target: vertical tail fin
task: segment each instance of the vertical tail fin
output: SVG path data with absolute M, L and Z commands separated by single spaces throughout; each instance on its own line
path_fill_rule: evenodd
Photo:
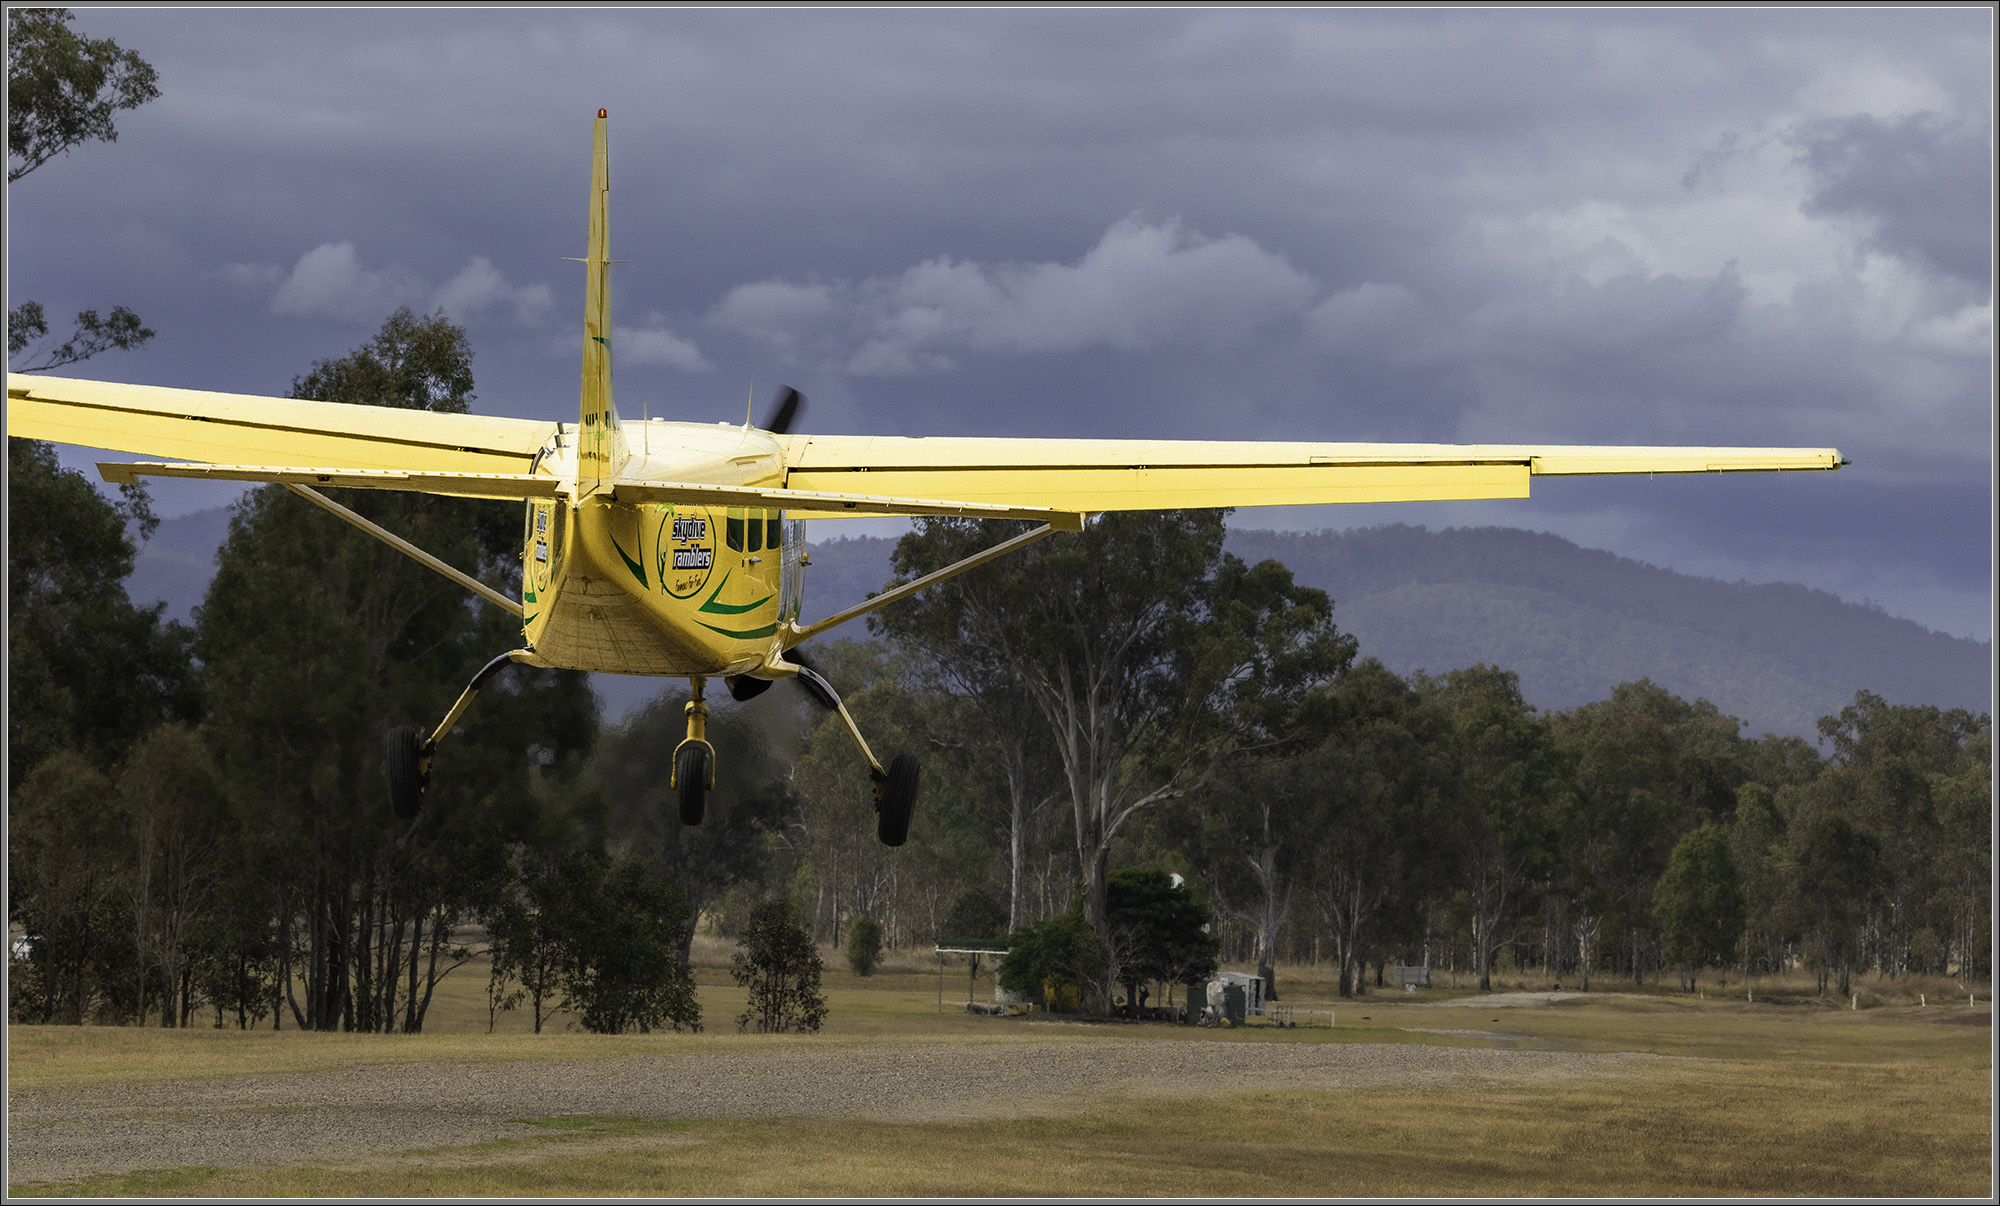
M 577 470 L 580 498 L 603 488 L 619 469 L 625 452 L 613 400 L 610 305 L 607 279 L 609 178 L 606 110 L 600 109 L 595 122 L 589 216 L 589 239 L 586 258 L 585 338 L 582 361 L 581 407 Z

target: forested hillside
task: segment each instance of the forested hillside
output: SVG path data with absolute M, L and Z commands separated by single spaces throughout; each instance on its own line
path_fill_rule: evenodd
M 1302 581 L 1333 596 L 1336 624 L 1359 639 L 1361 651 L 1399 673 L 1444 671 L 1485 662 L 1515 670 L 1525 697 L 1542 710 L 1561 710 L 1606 697 L 1617 683 L 1646 678 L 1687 699 L 1704 698 L 1744 721 L 1749 736 L 1772 733 L 1817 739 L 1816 719 L 1836 712 L 1864 687 L 1893 702 L 1990 710 L 1990 643 L 1955 638 L 1803 586 L 1734 584 L 1686 575 L 1578 546 L 1556 536 L 1506 528 L 1428 530 L 1394 525 L 1360 530 L 1303 533 L 1231 529 L 1225 547 L 1247 561 L 1278 559 Z M 807 607 L 819 616 L 858 601 L 888 578 L 892 538 L 852 538 L 815 544 Z

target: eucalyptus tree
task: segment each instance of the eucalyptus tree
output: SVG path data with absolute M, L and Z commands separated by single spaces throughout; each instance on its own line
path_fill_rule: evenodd
M 232 788 L 266 823 L 265 845 L 276 881 L 287 1000 L 300 1025 L 313 1028 L 418 1029 L 436 980 L 467 957 L 452 930 L 503 872 L 507 841 L 536 832 L 544 805 L 535 784 L 574 775 L 595 736 L 595 703 L 580 673 L 517 671 L 495 683 L 440 754 L 435 807 L 407 826 L 388 817 L 381 760 L 382 735 L 393 722 L 432 723 L 475 669 L 519 640 L 516 620 L 278 486 L 250 492 L 237 504 L 206 600 L 197 613 L 198 646 L 215 703 L 211 727 Z M 294 383 L 293 394 L 323 400 L 463 412 L 472 402 L 471 350 L 463 332 L 440 315 L 422 319 L 402 309 L 350 357 L 320 362 Z M 503 504 L 358 490 L 347 505 L 464 571 L 511 586 L 518 572 L 518 518 Z M 293 950 L 304 960 L 305 1003 L 291 992 Z
M 1004 828 L 1007 856 L 1009 929 L 1029 923 L 1031 844 L 1040 812 L 1066 798 L 1067 786 L 1043 716 L 1020 675 L 1005 660 L 1004 647 L 975 638 L 989 627 L 993 591 L 1008 584 L 1002 576 L 984 574 L 974 583 L 960 577 L 869 618 L 871 630 L 891 636 L 900 654 L 911 659 L 913 676 L 958 701 L 951 739 L 987 768 L 1004 801 Z M 898 542 L 892 567 L 907 580 L 965 556 L 985 531 L 979 525 L 950 521 L 924 522 Z
M 1736 788 L 1744 781 L 1753 752 L 1737 733 L 1741 724 L 1704 700 L 1685 701 L 1647 680 L 1618 684 L 1610 698 L 1550 716 L 1555 745 L 1563 757 L 1569 787 L 1580 797 L 1573 805 L 1574 815 L 1590 836 L 1579 848 L 1593 863 L 1588 881 L 1602 891 L 1604 908 L 1632 978 L 1645 975 L 1657 936 L 1651 905 L 1653 888 L 1680 836 L 1707 822 L 1726 823 L 1735 814 Z
M 1224 510 L 1100 515 L 1078 533 L 1053 537 L 938 588 L 951 593 L 923 621 L 888 608 L 881 626 L 894 638 L 908 637 L 942 660 L 961 650 L 977 651 L 984 669 L 1029 699 L 1059 762 L 1072 817 L 1084 917 L 1102 939 L 1110 934 L 1106 899 L 1111 849 L 1128 823 L 1145 809 L 1190 790 L 1236 750 L 1277 738 L 1309 691 L 1330 679 L 1353 658 L 1354 641 L 1334 628 L 1325 592 L 1300 587 L 1276 561 L 1249 566 L 1222 551 Z M 896 547 L 896 572 L 912 579 L 965 555 L 993 539 L 966 521 L 925 520 Z
M 75 16 L 67 8 L 23 8 L 8 10 L 8 88 L 9 186 L 86 141 L 117 141 L 116 114 L 158 98 L 157 71 L 135 52 L 121 48 L 111 39 L 88 39 L 70 28 Z M 43 350 L 13 371 L 38 372 L 77 363 L 109 350 L 138 348 L 156 335 L 122 304 L 103 317 L 93 308 L 78 313 L 75 331 L 63 344 Z M 49 324 L 42 304 L 26 299 L 8 311 L 8 358 L 10 362 L 49 336 Z
M 1369 657 L 1342 676 L 1332 694 L 1333 709 L 1321 743 L 1299 762 L 1316 786 L 1317 806 L 1307 813 L 1313 837 L 1306 860 L 1309 898 L 1319 921 L 1334 938 L 1340 996 L 1350 997 L 1360 984 L 1369 932 L 1399 886 L 1430 880 L 1435 847 L 1425 834 L 1436 813 L 1444 772 L 1441 712 L 1427 707 L 1411 685 Z
M 1653 908 L 1666 957 L 1679 965 L 1682 991 L 1694 991 L 1700 968 L 1731 956 L 1741 938 L 1745 912 L 1741 878 L 1731 853 L 1729 832 L 1718 826 L 1706 824 L 1680 837 L 1653 891 Z
M 50 446 L 32 440 L 8 439 L 8 769 L 10 782 L 19 784 L 30 769 L 62 748 L 74 748 L 99 768 L 108 770 L 147 732 L 163 721 L 194 722 L 202 714 L 202 685 L 191 658 L 191 631 L 163 618 L 164 604 L 134 607 L 124 588 L 141 541 L 157 526 L 145 490 L 128 486 L 115 504 L 80 473 L 60 467 Z
M 1562 787 L 1555 745 L 1547 725 L 1521 695 L 1516 674 L 1480 664 L 1439 677 L 1417 676 L 1418 693 L 1441 712 L 1441 742 L 1446 765 L 1440 775 L 1439 827 L 1455 849 L 1458 872 L 1469 894 L 1473 961 L 1483 990 L 1491 987 L 1492 961 L 1502 941 L 1501 932 L 1529 879 L 1545 870 Z
M 684 824 L 670 780 L 675 749 L 685 730 L 684 710 L 690 695 L 683 689 L 666 691 L 603 736 L 592 760 L 593 775 L 602 792 L 607 836 L 652 862 L 679 886 L 685 903 L 675 952 L 684 967 L 700 917 L 737 884 L 761 884 L 770 859 L 769 840 L 780 833 L 795 803 L 787 777 L 800 746 L 799 722 L 790 692 L 771 692 L 743 704 L 715 708 L 708 723 L 707 738 L 717 749 L 720 763 L 736 769 L 707 794 L 704 819 L 697 825 Z
M 1978 904 L 1979 892 L 1967 890 L 1975 880 L 1990 883 L 1990 843 L 1974 836 L 1986 832 L 1991 813 L 1990 716 L 1957 709 L 1896 705 L 1864 690 L 1836 716 L 1822 718 L 1818 727 L 1833 751 L 1828 770 L 1815 785 L 1830 806 L 1846 814 L 1874 840 L 1881 860 L 1878 907 L 1868 920 L 1873 953 L 1880 969 L 1893 977 L 1907 967 L 1913 936 L 1921 929 L 1964 933 L 1964 915 Z M 1985 943 L 1959 943 L 1963 951 Z

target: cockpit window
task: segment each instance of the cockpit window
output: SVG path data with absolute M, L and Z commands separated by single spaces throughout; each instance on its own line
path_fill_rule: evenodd
M 747 526 L 747 542 L 745 551 L 752 553 L 760 552 L 764 546 L 764 524 L 761 518 L 761 512 L 749 512 Z
M 781 548 L 783 543 L 783 520 L 781 511 L 767 512 L 765 547 L 775 550 Z
M 727 514 L 725 526 L 725 540 L 729 549 L 739 552 L 744 551 L 744 519 L 740 511 L 730 510 Z

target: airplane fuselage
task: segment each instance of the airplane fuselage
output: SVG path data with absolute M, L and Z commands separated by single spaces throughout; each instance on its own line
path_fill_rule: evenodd
M 776 662 L 803 601 L 803 525 L 774 509 L 621 501 L 613 487 L 527 503 L 523 551 L 523 631 L 536 663 L 559 668 L 664 676 L 746 675 Z M 658 421 L 621 424 L 623 476 L 719 485 L 763 486 L 783 480 L 783 457 L 778 439 L 754 428 Z M 537 462 L 536 472 L 575 482 L 576 430 L 565 425 Z

